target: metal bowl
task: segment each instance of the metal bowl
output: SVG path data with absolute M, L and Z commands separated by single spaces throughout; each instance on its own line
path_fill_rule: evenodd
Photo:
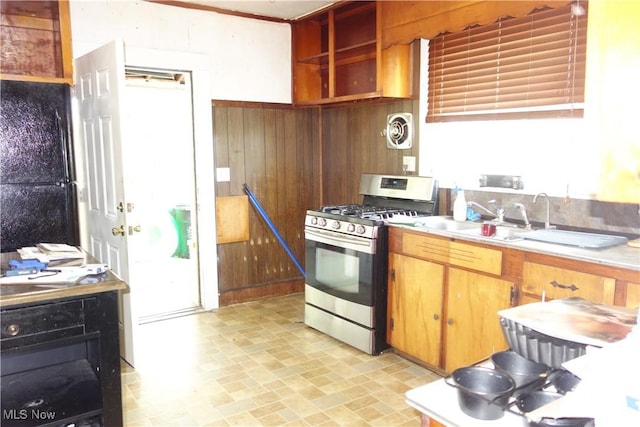
M 534 362 L 524 357 L 513 351 L 509 350 L 495 353 L 491 356 L 491 361 L 496 369 L 509 375 L 514 381 L 516 388 L 521 388 L 538 380 L 545 379 L 549 372 L 549 367 L 545 364 Z

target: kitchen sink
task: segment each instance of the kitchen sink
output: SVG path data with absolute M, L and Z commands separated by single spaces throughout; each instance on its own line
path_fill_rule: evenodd
M 629 240 L 622 236 L 589 233 L 552 229 L 529 230 L 516 225 L 497 225 L 495 235 L 490 237 L 482 235 L 482 222 L 456 221 L 451 216 L 432 216 L 412 219 L 411 225 L 422 228 L 447 231 L 451 235 L 467 236 L 492 241 L 506 241 L 527 240 L 586 248 L 603 248 L 624 244 Z
M 480 223 L 455 221 L 452 217 L 444 216 L 433 216 L 429 217 L 425 217 L 419 218 L 414 221 L 415 226 L 425 228 L 452 231 L 473 230 L 477 229 L 480 233 Z
M 414 226 L 430 229 L 445 230 L 453 234 L 471 236 L 491 240 L 521 240 L 523 239 L 515 234 L 527 231 L 523 228 L 515 226 L 496 225 L 496 235 L 490 237 L 486 236 L 482 236 L 481 226 L 482 222 L 474 222 L 468 221 L 462 222 L 453 220 L 453 218 L 448 216 L 435 216 L 422 218 L 414 222 Z
M 508 226 L 496 226 L 496 231 L 495 235 L 491 236 L 483 236 L 481 229 L 481 224 L 477 224 L 477 228 L 471 228 L 464 230 L 459 230 L 458 234 L 462 234 L 470 236 L 474 236 L 492 240 L 521 240 L 524 238 L 519 234 L 528 232 L 523 228 Z
M 541 229 L 539 230 L 517 233 L 517 236 L 528 240 L 533 240 L 542 242 L 559 244 L 584 248 L 589 248 L 596 249 L 620 245 L 627 243 L 628 239 L 622 236 L 571 231 L 552 229 Z

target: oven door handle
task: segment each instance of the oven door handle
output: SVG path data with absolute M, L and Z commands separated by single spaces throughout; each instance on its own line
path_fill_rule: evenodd
M 343 237 L 338 233 L 306 228 L 305 231 L 305 238 L 309 240 L 330 245 L 333 245 L 342 248 L 370 254 L 376 254 L 375 245 L 375 239 L 370 239 L 354 236 Z

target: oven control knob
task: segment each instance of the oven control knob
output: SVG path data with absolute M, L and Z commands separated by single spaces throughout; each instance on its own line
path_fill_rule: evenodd
M 365 227 L 362 225 L 358 225 L 356 232 L 359 234 L 364 234 L 365 232 Z
M 316 217 L 312 217 L 310 220 L 311 225 L 317 225 L 318 221 L 318 218 Z
M 354 232 L 356 227 L 354 226 L 356 225 L 349 223 L 351 224 L 348 224 L 347 228 L 347 232 Z
M 323 227 L 327 225 L 327 223 L 326 219 L 322 218 L 319 221 L 319 225 Z
M 332 228 L 336 230 L 339 230 L 341 226 L 341 223 L 339 221 L 335 221 L 332 225 Z

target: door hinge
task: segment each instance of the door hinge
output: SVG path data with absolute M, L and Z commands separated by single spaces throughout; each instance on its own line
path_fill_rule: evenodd
M 390 318 L 389 322 L 390 330 L 394 331 L 394 319 L 392 318 Z
M 395 269 L 392 269 L 391 272 L 391 280 L 394 281 L 395 281 Z

